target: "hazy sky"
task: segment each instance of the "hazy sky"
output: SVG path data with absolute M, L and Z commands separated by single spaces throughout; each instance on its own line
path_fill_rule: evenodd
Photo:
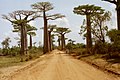
M 116 16 L 115 5 L 105 2 L 104 2 L 100 0 L 0 0 L 0 28 L 1 26 L 0 33 L 0 44 L 6 37 L 10 37 L 12 41 L 10 45 L 17 45 L 17 44 L 14 38 L 19 36 L 18 35 L 17 33 L 13 33 L 12 30 L 13 28 L 10 22 L 7 21 L 2 19 L 1 16 L 3 14 L 7 14 L 12 12 L 16 10 L 32 10 L 30 6 L 30 5 L 35 3 L 37 2 L 48 1 L 52 3 L 54 7 L 54 8 L 51 12 L 50 10 L 50 14 L 59 13 L 64 14 L 66 17 L 62 19 L 60 19 L 53 21 L 49 21 L 49 24 L 56 24 L 61 27 L 67 27 L 71 29 L 73 31 L 67 35 L 65 36 L 70 39 L 70 38 L 76 41 L 77 42 L 81 43 L 85 43 L 85 41 L 81 38 L 83 37 L 78 34 L 80 29 L 80 25 L 81 25 L 83 20 L 85 17 L 86 16 L 77 15 L 73 13 L 73 8 L 79 6 L 79 5 L 88 4 L 93 4 L 97 6 L 100 6 L 107 11 L 111 11 L 112 13 L 112 19 L 109 25 L 110 25 L 109 29 L 114 28 L 116 28 Z M 43 26 L 43 20 L 41 19 L 37 19 L 29 24 L 36 26 L 38 28 L 37 35 L 37 36 L 33 38 L 33 41 L 38 43 L 40 41 L 42 44 L 43 42 L 43 31 L 39 28 Z M 1 43 L 0 46 L 1 48 Z

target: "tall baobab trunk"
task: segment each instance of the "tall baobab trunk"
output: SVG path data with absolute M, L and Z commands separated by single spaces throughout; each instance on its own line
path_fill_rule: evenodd
M 21 25 L 21 45 L 20 52 L 21 56 L 24 55 L 24 52 L 25 49 L 24 46 L 25 48 L 24 43 L 25 45 L 24 40 L 24 32 L 23 25 Z
M 91 31 L 91 24 L 90 19 L 90 15 L 86 15 L 87 23 L 87 40 L 86 38 L 87 42 L 87 51 L 89 51 L 92 46 Z
M 24 43 L 25 49 L 25 54 L 27 54 L 27 50 L 28 46 L 27 41 L 27 29 L 25 25 L 24 27 L 24 41 L 25 45 Z
M 55 47 L 54 46 L 54 42 L 55 41 L 51 40 L 51 48 L 53 51 Z
M 32 47 L 32 37 L 33 36 L 29 35 L 30 39 L 30 50 Z
M 58 46 L 60 46 L 61 45 L 59 36 L 58 38 Z
M 43 11 L 43 15 L 44 23 L 44 43 L 43 52 L 44 54 L 48 52 L 49 52 L 48 45 L 48 32 L 47 25 L 47 21 L 45 11 Z
M 51 31 L 48 31 L 49 41 L 49 50 L 52 51 L 52 45 L 51 42 L 52 44 L 51 35 Z
M 117 5 L 117 18 L 118 30 L 120 30 L 120 5 Z M 120 0 L 118 0 L 118 4 L 120 4 Z
M 65 35 L 63 33 L 63 51 L 65 48 L 65 44 L 66 46 L 65 41 Z
M 64 34 L 62 34 L 61 37 L 61 49 L 64 50 L 65 48 L 65 41 Z

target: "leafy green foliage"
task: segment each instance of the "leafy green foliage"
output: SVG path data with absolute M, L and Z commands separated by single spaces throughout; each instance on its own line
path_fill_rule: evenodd
M 102 14 L 104 11 L 104 9 L 100 8 L 102 7 L 86 4 L 88 5 L 82 5 L 74 8 L 73 12 L 76 14 L 85 15 L 89 15 L 89 14 L 93 15 L 98 14 Z
M 6 39 L 1 43 L 3 47 L 2 53 L 4 54 L 2 55 L 7 55 L 9 52 L 8 48 L 9 50 L 9 45 L 11 41 L 9 37 L 8 38 L 4 38 Z
M 72 31 L 68 29 L 70 28 L 57 27 L 56 30 L 57 31 L 53 31 L 60 34 L 64 34 L 63 35 Z
M 92 49 L 92 54 L 104 54 L 108 53 L 109 44 L 108 43 L 104 43 L 100 41 L 96 41 L 96 42 Z
M 92 24 L 91 22 L 92 28 L 91 27 L 92 32 L 94 41 L 97 41 L 98 40 L 104 43 L 105 41 L 105 37 L 107 33 L 108 29 L 107 24 L 106 23 L 111 20 L 111 14 L 108 10 L 108 12 L 104 12 L 103 14 L 97 14 L 91 18 L 92 20 L 91 19 Z
M 111 30 L 107 33 L 107 34 L 111 41 L 112 42 L 117 43 L 115 44 L 120 43 L 120 30 L 113 29 Z
M 119 53 L 120 49 L 120 30 L 113 29 L 111 30 L 107 33 L 107 34 L 110 39 L 112 43 L 111 46 L 112 44 L 111 48 L 112 47 L 111 49 L 113 53 L 114 52 L 118 51 Z

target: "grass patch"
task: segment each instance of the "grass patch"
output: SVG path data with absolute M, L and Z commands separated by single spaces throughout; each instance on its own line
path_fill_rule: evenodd
M 0 68 L 14 66 L 18 66 L 23 64 L 27 61 L 33 60 L 37 58 L 40 58 L 38 57 L 42 55 L 42 52 L 37 52 L 39 53 L 31 53 L 27 55 L 23 56 L 23 60 L 24 59 L 21 63 L 21 57 L 19 55 L 15 56 L 0 56 Z
M 17 57 L 4 56 L 0 56 L 0 68 L 12 66 L 19 65 L 23 64 L 23 62 L 20 62 L 20 57 L 17 56 Z

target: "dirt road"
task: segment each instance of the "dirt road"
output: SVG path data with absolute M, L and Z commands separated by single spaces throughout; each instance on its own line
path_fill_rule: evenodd
M 49 54 L 47 58 L 39 62 L 35 65 L 30 68 L 27 69 L 17 73 L 11 76 L 8 80 L 120 80 L 120 79 L 116 78 L 116 79 L 113 77 L 93 67 L 88 64 L 85 63 L 79 60 L 74 59 L 71 57 L 65 54 L 63 54 L 59 51 L 58 50 L 54 50 L 51 54 Z

